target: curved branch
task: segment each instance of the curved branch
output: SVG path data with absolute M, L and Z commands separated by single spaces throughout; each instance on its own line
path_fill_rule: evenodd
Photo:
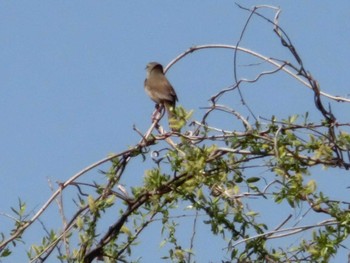
M 231 45 L 215 44 L 208 44 L 206 45 L 202 45 L 194 46 L 190 48 L 178 56 L 169 63 L 166 67 L 164 71 L 166 72 L 172 65 L 186 56 L 196 51 L 204 49 L 228 49 L 237 50 L 249 54 L 269 63 L 275 67 L 279 68 L 311 90 L 313 89 L 309 82 L 298 76 L 298 72 L 293 72 L 281 63 L 277 62 L 275 59 L 264 56 L 259 53 L 253 51 L 249 49 L 235 46 Z M 334 96 L 320 90 L 321 95 L 330 99 L 340 102 L 350 102 L 350 99 L 338 96 Z M 291 69 L 295 70 L 294 68 L 290 67 Z M 289 67 L 289 62 L 288 65 Z
M 331 219 L 329 220 L 323 221 L 315 225 L 309 225 L 297 227 L 288 228 L 282 229 L 278 229 L 261 234 L 260 234 L 247 238 L 238 241 L 232 245 L 232 248 L 242 243 L 244 243 L 250 240 L 256 239 L 261 237 L 265 237 L 267 239 L 274 239 L 283 237 L 293 235 L 306 230 L 313 228 L 322 227 L 332 225 L 337 225 L 338 223 L 335 219 Z M 274 235 L 277 234 L 279 235 Z

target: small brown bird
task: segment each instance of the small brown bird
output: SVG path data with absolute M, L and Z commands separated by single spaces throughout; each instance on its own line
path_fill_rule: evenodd
M 175 107 L 176 103 L 178 99 L 175 91 L 170 83 L 167 79 L 164 74 L 163 67 L 162 65 L 156 62 L 149 62 L 146 68 L 147 72 L 147 76 L 144 83 L 144 87 L 146 92 L 153 101 L 158 105 L 162 105 L 166 108 L 168 115 L 168 119 L 172 118 L 174 114 L 173 111 Z

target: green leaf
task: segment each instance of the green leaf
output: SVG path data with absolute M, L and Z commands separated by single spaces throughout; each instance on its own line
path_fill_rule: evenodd
M 251 177 L 247 179 L 247 183 L 252 183 L 260 181 L 260 178 L 258 177 Z

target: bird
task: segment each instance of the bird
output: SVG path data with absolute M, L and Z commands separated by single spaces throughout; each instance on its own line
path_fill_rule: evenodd
M 160 63 L 156 62 L 149 62 L 146 67 L 147 74 L 146 78 L 144 82 L 144 86 L 145 90 L 148 95 L 158 106 L 163 105 L 167 111 L 169 120 L 174 117 L 174 110 L 176 105 L 176 101 L 178 101 L 177 95 L 174 89 L 166 77 L 164 73 L 163 67 Z

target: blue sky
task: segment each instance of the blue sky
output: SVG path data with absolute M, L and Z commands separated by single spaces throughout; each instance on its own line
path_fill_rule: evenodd
M 0 212 L 10 213 L 10 206 L 16 206 L 19 197 L 27 203 L 28 211 L 38 209 L 51 194 L 46 180 L 64 181 L 83 168 L 113 152 L 119 152 L 136 143 L 140 137 L 132 130 L 133 125 L 143 132 L 148 128 L 154 105 L 144 92 L 145 65 L 152 60 L 166 64 L 193 45 L 214 44 L 236 44 L 248 13 L 238 8 L 233 1 L 153 1 L 0 1 L 0 121 L 0 157 L 1 199 Z M 267 1 L 236 1 L 241 4 L 250 7 L 257 4 L 279 5 L 282 9 L 280 23 L 294 43 L 307 68 L 320 83 L 321 89 L 331 94 L 349 97 L 350 1 L 330 1 Z M 186 108 L 195 110 L 194 118 L 201 116 L 210 96 L 233 83 L 233 52 L 218 50 L 209 50 L 191 54 L 171 68 L 167 74 L 177 92 L 180 104 Z M 322 117 L 314 111 L 312 93 L 294 80 L 281 74 L 275 82 L 264 81 L 243 91 L 249 104 L 259 116 L 269 117 L 277 111 L 280 117 L 311 111 L 311 116 L 317 120 Z M 267 23 L 255 18 L 250 26 L 241 45 L 264 55 L 287 59 L 292 59 L 286 50 L 282 48 Z M 348 121 L 348 104 L 331 105 L 340 121 Z M 239 67 L 239 77 L 252 77 L 246 66 Z M 232 99 L 232 108 L 243 109 L 238 97 Z M 25 259 L 24 249 L 15 252 L 18 259 Z M 8 223 L 8 219 L 0 216 L 0 225 Z M 141 170 L 132 177 L 143 177 Z M 271 10 L 263 13 L 272 15 Z

